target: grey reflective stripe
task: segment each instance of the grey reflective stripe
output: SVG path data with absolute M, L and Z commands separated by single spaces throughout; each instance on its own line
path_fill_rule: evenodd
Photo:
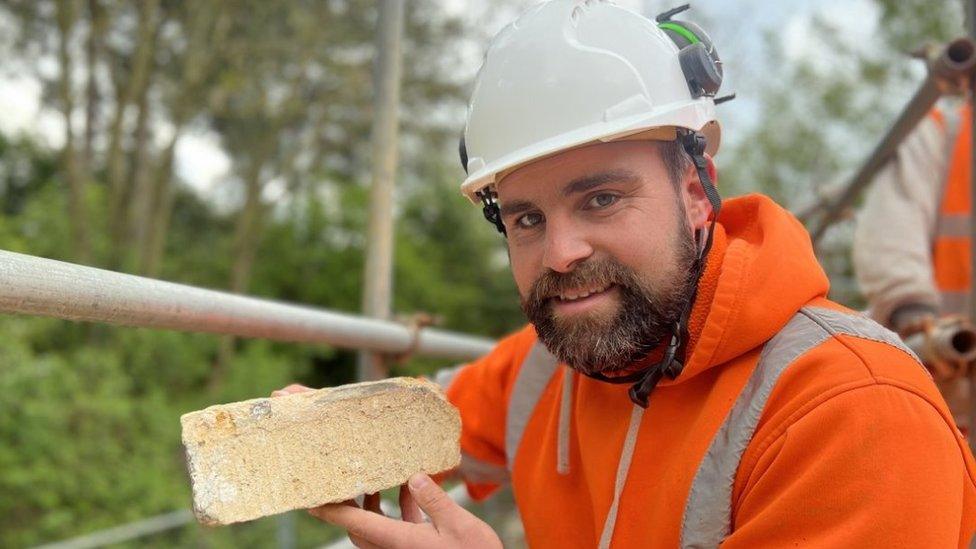
M 442 389 L 446 390 L 461 369 L 468 365 L 466 364 L 461 364 L 450 367 L 443 368 L 434 373 L 433 381 L 439 385 Z
M 461 457 L 461 462 L 459 469 L 461 476 L 465 481 L 476 483 L 499 484 L 503 484 L 508 482 L 510 478 L 508 470 L 503 466 L 496 465 L 473 457 L 466 453 L 462 452 Z
M 543 344 L 536 342 L 521 365 L 508 406 L 506 422 L 505 445 L 506 454 L 509 470 L 513 468 L 515 457 L 528 421 L 542 393 L 557 369 L 558 363 L 557 359 L 550 354 Z
M 614 489 L 614 496 L 605 521 L 599 544 L 599 549 L 605 549 L 609 548 L 613 535 L 619 506 L 619 502 L 629 471 L 643 414 L 644 408 L 634 404 L 628 429 L 621 454 L 616 475 Z
M 941 290 L 940 295 L 941 305 L 940 312 L 944 314 L 968 314 L 968 300 L 969 292 L 965 291 L 955 291 Z
M 766 403 L 782 373 L 800 356 L 836 335 L 848 335 L 881 342 L 894 346 L 915 357 L 895 334 L 860 314 L 853 314 L 826 309 L 807 307 L 798 312 L 782 330 L 765 345 L 755 369 L 711 443 L 694 478 L 686 505 L 682 524 L 681 547 L 701 549 L 718 547 L 731 530 L 731 500 L 734 481 L 742 455 L 752 438 Z
M 832 335 L 846 335 L 879 342 L 893 346 L 906 353 L 917 362 L 921 368 L 921 363 L 916 355 L 907 347 L 896 333 L 885 328 L 862 313 L 848 313 L 825 308 L 811 307 L 805 307 L 799 312 L 818 324 L 825 331 Z
M 936 237 L 963 238 L 970 238 L 970 218 L 969 214 L 950 214 L 942 213 L 939 217 L 936 229 Z
M 569 366 L 563 368 L 562 396 L 559 414 L 557 456 L 557 473 L 564 475 L 570 473 L 570 460 L 569 453 L 571 424 L 572 396 L 574 384 L 574 372 Z

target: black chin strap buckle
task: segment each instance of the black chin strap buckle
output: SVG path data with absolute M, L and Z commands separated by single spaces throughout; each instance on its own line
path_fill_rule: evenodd
M 693 131 L 683 131 L 680 136 L 683 148 L 695 163 L 697 168 L 704 168 L 706 165 L 700 165 L 699 160 L 704 161 L 704 154 L 706 149 L 707 141 L 705 137 L 701 132 Z
M 507 236 L 506 230 L 501 218 L 500 208 L 495 200 L 497 194 L 487 188 L 481 191 L 475 193 L 482 202 L 483 206 L 483 213 L 485 218 L 495 226 L 495 227 L 502 235 Z
M 647 370 L 641 379 L 632 385 L 628 391 L 631 401 L 645 409 L 649 406 L 649 397 L 659 381 L 665 376 L 671 379 L 675 379 L 683 368 L 683 364 L 676 357 L 682 343 L 682 336 L 676 331 L 672 336 L 661 362 Z

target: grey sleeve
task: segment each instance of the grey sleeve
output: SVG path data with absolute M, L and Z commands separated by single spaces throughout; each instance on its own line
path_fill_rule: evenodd
M 853 257 L 857 280 L 868 301 L 872 317 L 887 325 L 894 310 L 903 305 L 916 304 L 938 308 L 939 296 L 934 281 L 931 253 L 942 192 L 947 173 L 949 151 L 945 129 L 931 117 L 926 117 L 901 145 L 893 159 L 886 164 L 877 176 L 858 215 L 853 244 Z

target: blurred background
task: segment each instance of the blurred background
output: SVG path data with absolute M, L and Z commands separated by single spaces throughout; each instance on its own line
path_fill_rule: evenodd
M 378 2 L 354 0 L 234 1 L 0 0 L 0 248 L 182 283 L 356 313 L 361 312 L 371 175 Z M 335 348 L 0 315 L 0 547 L 36 546 L 190 507 L 190 492 L 179 437 L 179 415 L 217 403 L 260 397 L 294 381 L 315 387 L 355 381 L 356 353 Z M 735 92 L 738 98 L 719 107 L 724 141 L 718 164 L 723 195 L 764 192 L 797 212 L 846 179 L 873 147 L 925 75 L 925 66 L 910 53 L 965 34 L 960 0 L 713 0 L 694 4 L 686 16 L 710 31 L 726 66 L 722 93 Z M 393 220 L 395 224 L 392 312 L 399 314 L 430 313 L 444 329 L 496 338 L 523 323 L 502 240 L 458 191 L 462 173 L 456 150 L 469 88 L 489 38 L 533 1 L 409 0 L 404 9 Z M 238 526 L 207 530 L 192 523 L 127 544 L 154 547 L 321 546 L 337 533 L 300 512 Z M 841 222 L 827 234 L 818 251 L 832 279 L 832 297 L 852 307 L 862 307 L 850 266 L 851 222 Z M 394 365 L 392 374 L 417 375 L 447 365 L 446 361 L 416 359 Z M 617 3 L 653 16 L 676 2 L 621 0 Z

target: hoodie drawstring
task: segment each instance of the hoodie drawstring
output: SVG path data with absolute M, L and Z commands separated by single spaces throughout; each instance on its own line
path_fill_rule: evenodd
M 557 448 L 557 465 L 556 470 L 558 474 L 565 475 L 569 474 L 570 470 L 570 441 L 571 421 L 572 399 L 574 384 L 574 370 L 567 366 L 564 369 L 562 388 L 562 395 L 559 413 Z

